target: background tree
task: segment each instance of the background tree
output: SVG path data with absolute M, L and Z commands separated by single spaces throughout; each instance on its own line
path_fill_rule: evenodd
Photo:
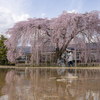
M 4 44 L 4 41 L 8 39 L 6 38 L 2 35 L 1 34 L 0 41 L 0 64 L 7 64 L 8 60 L 7 59 L 7 49 Z
M 29 21 L 22 21 L 17 23 L 12 27 L 14 28 L 7 29 L 9 30 L 5 33 L 10 35 L 10 38 L 6 41 L 5 42 L 6 47 L 8 48 L 7 57 L 9 61 L 14 62 L 15 62 L 15 59 L 22 55 L 24 52 L 23 53 L 23 48 L 29 44 L 31 45 L 31 49 L 32 57 L 30 58 L 35 59 L 36 59 L 37 56 L 36 55 L 39 48 L 40 46 L 40 49 L 43 49 L 43 45 L 48 42 L 49 44 L 51 41 L 52 45 L 56 48 L 56 54 L 57 58 L 60 58 L 61 55 L 66 49 L 69 45 L 74 39 L 76 36 L 77 42 L 79 42 L 80 43 L 82 48 L 84 48 L 85 41 L 84 39 L 92 40 L 92 39 L 95 35 L 99 35 L 100 31 L 100 24 L 99 11 L 93 11 L 89 13 L 87 12 L 83 14 L 79 13 L 69 13 L 65 11 L 63 11 L 63 13 L 59 16 L 57 18 L 53 18 L 49 20 L 50 19 L 44 18 L 46 19 L 38 18 L 31 18 L 27 20 Z M 17 52 L 17 47 L 20 43 L 21 47 L 21 48 L 19 52 Z M 83 38 L 83 34 L 84 36 L 86 38 Z M 34 55 L 33 57 L 33 53 L 34 51 Z

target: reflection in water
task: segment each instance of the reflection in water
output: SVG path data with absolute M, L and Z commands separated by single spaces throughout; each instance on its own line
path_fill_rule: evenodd
M 18 69 L 8 70 L 3 77 L 5 80 L 2 87 L 2 95 L 0 99 L 1 100 L 100 100 L 100 89 L 99 85 L 100 81 L 100 70 L 86 70 L 80 69 L 76 71 L 64 69 L 38 69 L 40 68 L 34 69 L 30 68 L 28 69 Z M 2 81 L 0 77 L 0 86 Z M 79 77 L 75 79 L 75 75 Z M 61 79 L 61 81 L 57 81 L 57 79 Z M 3 99 L 3 97 L 7 98 L 9 99 Z M 62 81 L 63 78 L 66 81 Z M 2 74 L 0 75 L 1 77 L 2 75 Z

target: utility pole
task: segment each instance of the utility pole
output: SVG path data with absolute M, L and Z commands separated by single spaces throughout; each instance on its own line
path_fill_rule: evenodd
M 77 72 L 76 70 L 76 66 L 77 61 L 76 57 L 77 59 L 76 54 L 76 35 L 75 38 L 75 77 Z
M 75 39 L 75 68 L 77 63 L 76 54 L 77 54 L 76 51 L 76 36 Z
M 36 31 L 38 32 L 37 35 L 37 65 L 39 65 L 39 42 L 38 44 L 39 36 L 39 29 Z

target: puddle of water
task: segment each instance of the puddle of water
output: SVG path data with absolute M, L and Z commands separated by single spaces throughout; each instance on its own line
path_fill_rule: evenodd
M 94 70 L 80 69 L 69 69 L 71 70 L 65 69 L 50 69 L 34 68 L 30 68 L 26 69 L 24 68 L 22 69 L 0 69 L 0 100 L 100 100 L 100 70 L 92 69 Z

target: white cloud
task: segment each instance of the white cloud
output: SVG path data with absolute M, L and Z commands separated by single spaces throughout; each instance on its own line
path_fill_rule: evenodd
M 10 10 L 6 9 L 7 8 L 0 7 L 0 11 L 1 13 L 5 12 L 6 13 L 10 13 Z
M 28 14 L 19 14 L 21 15 L 14 13 L 12 13 L 9 9 L 2 7 L 0 7 L 0 33 L 4 33 L 7 29 L 12 27 L 14 24 L 15 23 L 19 21 L 26 20 L 28 20 L 26 19 L 30 17 L 30 15 Z
M 24 20 L 28 20 L 26 19 L 30 17 L 29 14 L 24 14 L 20 15 L 12 14 L 12 17 L 14 20 L 16 22 Z
M 45 15 L 45 14 L 44 12 L 42 15 L 42 19 Z
M 68 13 L 78 13 L 77 10 L 71 10 L 73 11 L 68 11 Z

